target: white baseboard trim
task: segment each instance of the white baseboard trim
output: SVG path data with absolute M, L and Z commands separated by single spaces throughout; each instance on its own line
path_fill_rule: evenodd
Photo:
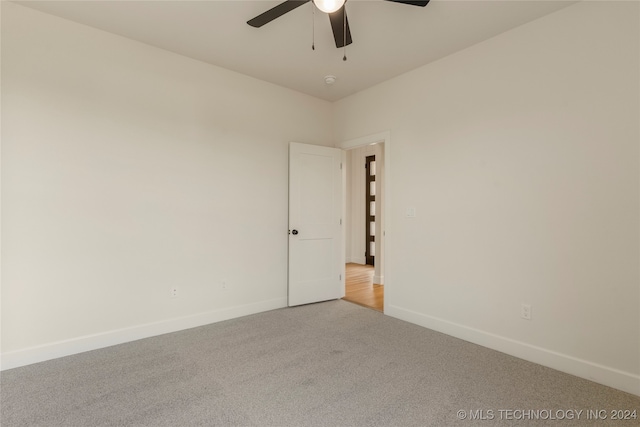
M 374 275 L 373 278 L 373 283 L 375 284 L 384 285 L 384 277 L 383 275 L 379 276 Z
M 636 395 L 640 396 L 640 375 L 630 373 L 529 344 L 438 318 L 409 310 L 393 305 L 386 305 L 384 314 L 470 342 L 514 356 L 532 362 L 611 387 Z
M 266 311 L 287 307 L 287 298 L 283 297 L 240 306 L 230 307 L 203 313 L 125 328 L 71 339 L 15 351 L 4 353 L 0 356 L 0 370 L 5 370 L 66 356 L 107 347 L 128 342 L 183 330 Z
M 363 257 L 352 257 L 346 262 L 352 263 L 364 265 L 366 264 L 366 259 Z

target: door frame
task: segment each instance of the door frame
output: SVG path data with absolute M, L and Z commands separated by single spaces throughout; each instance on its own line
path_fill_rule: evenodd
M 386 312 L 386 308 L 389 303 L 389 296 L 392 296 L 392 287 L 389 287 L 391 277 L 387 262 L 390 253 L 385 249 L 389 247 L 388 240 L 390 236 L 393 240 L 392 234 L 386 234 L 390 231 L 391 215 L 391 209 L 390 209 L 392 198 L 390 182 L 391 182 L 391 138 L 390 131 L 378 133 L 340 142 L 335 146 L 345 151 L 364 146 L 375 144 L 384 143 L 384 182 L 383 180 L 384 194 L 383 212 L 384 218 L 384 228 L 380 237 L 382 249 L 379 253 L 385 253 L 378 265 L 384 266 L 384 277 L 385 295 L 383 312 Z M 343 227 L 342 245 L 343 263 L 346 263 L 346 227 Z M 345 198 L 343 205 L 343 218 L 346 218 L 346 190 L 343 197 Z

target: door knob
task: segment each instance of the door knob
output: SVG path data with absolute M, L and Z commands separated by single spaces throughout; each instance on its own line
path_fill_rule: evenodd
M 291 233 L 294 235 L 297 235 L 298 234 L 298 230 L 294 229 L 293 229 Z

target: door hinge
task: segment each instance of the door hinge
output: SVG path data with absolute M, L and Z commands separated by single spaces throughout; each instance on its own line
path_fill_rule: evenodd
M 341 171 L 343 168 L 343 164 L 341 161 L 340 166 Z
M 340 282 L 342 280 L 342 276 L 340 273 L 339 278 Z
M 340 218 L 340 225 L 342 225 L 342 218 Z

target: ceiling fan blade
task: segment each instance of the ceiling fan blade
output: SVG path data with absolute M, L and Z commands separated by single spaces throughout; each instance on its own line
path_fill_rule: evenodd
M 348 19 L 346 15 L 345 7 L 344 6 L 337 11 L 333 13 L 328 14 L 331 24 L 334 36 L 335 43 L 337 48 L 341 48 L 345 46 L 345 18 L 346 20 L 346 45 L 352 44 L 352 40 L 349 26 Z
M 247 22 L 250 26 L 258 28 L 293 10 L 298 7 L 312 0 L 288 0 L 284 2 L 263 13 L 248 21 Z
M 389 1 L 406 4 L 409 5 L 424 7 L 429 3 L 429 0 L 422 1 L 406 0 L 386 0 Z

